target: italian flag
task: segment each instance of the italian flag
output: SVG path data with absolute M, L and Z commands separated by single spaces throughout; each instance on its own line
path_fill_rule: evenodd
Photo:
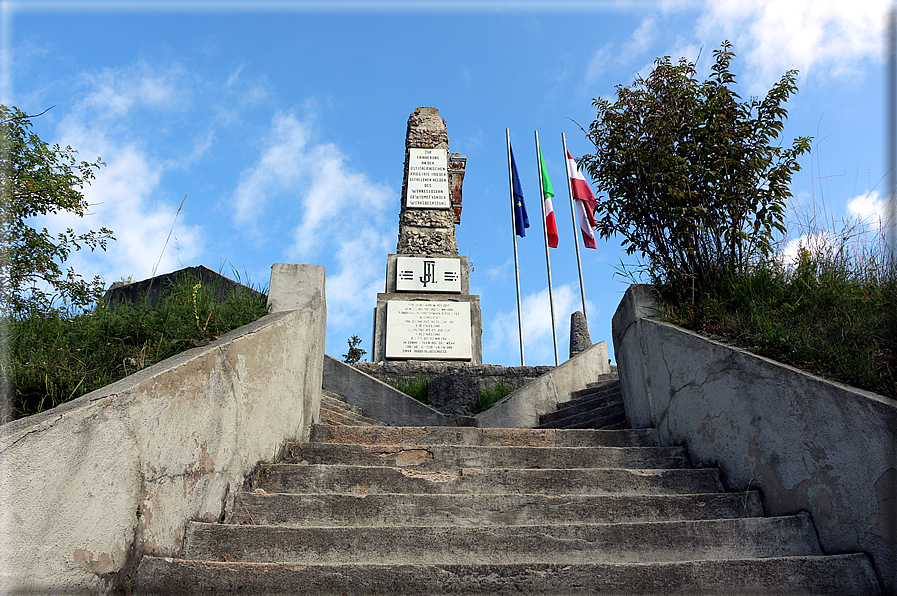
M 557 248 L 559 239 L 555 216 L 551 199 L 554 195 L 553 189 L 545 167 L 544 160 L 539 148 L 540 173 L 542 181 L 543 195 L 543 204 L 546 221 L 546 228 L 548 240 L 548 245 L 552 248 Z
M 597 249 L 597 243 L 593 232 L 598 226 L 594 213 L 597 208 L 597 203 L 589 185 L 580 171 L 575 161 L 567 150 L 567 171 L 572 191 L 577 218 L 583 237 L 584 245 L 588 248 Z

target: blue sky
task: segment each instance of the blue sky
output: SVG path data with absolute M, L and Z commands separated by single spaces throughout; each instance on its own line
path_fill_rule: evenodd
M 459 251 L 471 262 L 470 290 L 482 298 L 484 363 L 519 365 L 505 132 L 509 128 L 531 219 L 539 224 L 538 184 L 533 133 L 536 129 L 557 197 L 554 201 L 561 239 L 551 255 L 560 358 L 566 360 L 570 314 L 581 306 L 560 133 L 576 158 L 591 148 L 574 121 L 586 127 L 594 118 L 591 98 L 613 96 L 615 86 L 647 74 L 658 55 L 696 59 L 704 75 L 721 41 L 732 40 L 737 57 L 733 65 L 743 97 L 764 94 L 787 69 L 799 69 L 799 93 L 788 103 L 789 117 L 782 141 L 787 146 L 796 135 L 814 136 L 814 151 L 794 178 L 794 209 L 815 207 L 829 219 L 880 217 L 884 210 L 884 1 L 756 0 L 589 2 L 425 2 L 352 2 L 54 1 L 0 2 L 2 46 L 0 102 L 34 113 L 56 106 L 33 123 L 43 140 L 74 146 L 84 158 L 102 157 L 107 164 L 86 192 L 93 214 L 80 221 L 62 215 L 37 222 L 50 228 L 113 229 L 117 238 L 106 253 L 78 253 L 69 260 L 85 276 L 100 275 L 107 283 L 200 264 L 266 286 L 274 262 L 323 264 L 326 268 L 328 313 L 327 352 L 337 357 L 346 352 L 348 337 L 358 335 L 369 352 L 375 293 L 383 291 L 387 254 L 395 252 L 407 118 L 417 106 L 436 106 L 447 123 L 451 151 L 468 155 L 462 222 L 456 229 Z M 519 242 L 526 364 L 554 364 L 542 235 L 537 225 Z M 613 238 L 581 253 L 592 341 L 611 340 L 609 322 L 629 281 L 615 274 L 621 262 L 631 262 Z M 791 241 L 808 230 L 794 226 Z

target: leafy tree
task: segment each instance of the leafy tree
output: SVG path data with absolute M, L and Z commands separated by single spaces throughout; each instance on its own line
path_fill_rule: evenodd
M 51 311 L 58 299 L 69 307 L 82 308 L 94 302 L 104 288 L 99 276 L 90 281 L 84 279 L 71 268 L 63 270 L 64 262 L 73 250 L 105 248 L 108 240 L 113 239 L 112 232 L 104 227 L 99 230 L 78 234 L 71 229 L 54 236 L 45 228 L 40 231 L 32 227 L 33 217 L 69 211 L 83 218 L 89 206 L 82 193 L 83 188 L 93 180 L 95 171 L 105 164 L 98 158 L 93 162 L 76 160 L 77 152 L 69 146 L 48 145 L 31 130 L 33 118 L 17 108 L 0 105 L 0 227 L 0 314 L 16 316 Z
M 763 99 L 752 98 L 744 102 L 732 88 L 736 81 L 729 67 L 734 54 L 728 41 L 713 53 L 715 60 L 709 80 L 698 82 L 694 64 L 682 59 L 674 65 L 668 56 L 657 60 L 648 78 L 637 77 L 631 87 L 617 86 L 617 100 L 594 99 L 597 115 L 587 133 L 597 152 L 579 159 L 606 198 L 598 201 L 598 229 L 603 238 L 619 233 L 628 255 L 639 251 L 652 282 L 659 286 L 667 282 L 682 298 L 687 290 L 692 294 L 723 276 L 744 271 L 755 259 L 772 253 L 777 234 L 784 232 L 784 212 L 792 174 L 799 170 L 798 157 L 810 149 L 810 137 L 798 137 L 788 149 L 776 143 L 787 115 L 784 104 L 796 90 L 797 71 L 789 70 Z

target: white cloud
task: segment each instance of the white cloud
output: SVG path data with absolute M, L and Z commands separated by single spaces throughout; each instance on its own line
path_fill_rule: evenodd
M 292 242 L 286 253 L 297 262 L 313 262 L 317 255 L 324 253 L 336 263 L 327 270 L 326 290 L 328 307 L 328 327 L 337 336 L 341 327 L 347 328 L 350 334 L 358 331 L 349 327 L 368 316 L 372 305 L 369 298 L 384 290 L 384 265 L 382 255 L 394 250 L 396 234 L 395 226 L 385 215 L 398 205 L 398 195 L 385 185 L 372 182 L 365 174 L 353 170 L 346 157 L 335 144 L 315 142 L 312 126 L 292 113 L 280 113 L 275 115 L 257 163 L 242 172 L 234 194 L 235 220 L 252 226 L 278 205 L 298 210 L 299 222 L 292 230 Z
M 241 173 L 237 187 L 234 193 L 235 209 L 234 217 L 237 222 L 253 224 L 264 211 L 270 197 L 282 193 L 288 189 L 298 188 L 308 174 L 298 163 L 306 149 L 309 133 L 307 125 L 299 121 L 294 115 L 277 113 L 274 117 L 271 130 L 267 137 L 262 153 L 256 164 Z
M 525 358 L 528 364 L 554 364 L 554 350 L 551 334 L 551 311 L 547 287 L 538 292 L 526 295 L 522 298 L 524 346 Z M 561 363 L 567 359 L 569 350 L 569 325 L 570 315 L 581 308 L 579 293 L 572 285 L 565 284 L 554 287 L 554 302 L 558 344 L 558 353 Z M 490 352 L 510 355 L 519 354 L 518 316 L 516 310 L 501 312 L 494 317 L 489 327 L 489 337 L 486 347 Z M 586 303 L 590 313 L 597 313 L 593 304 Z
M 884 199 L 880 199 L 878 191 L 870 191 L 870 192 L 859 195 L 849 200 L 847 204 L 847 210 L 850 217 L 855 218 L 863 224 L 871 226 L 874 231 L 880 231 L 884 225 L 888 218 L 886 201 Z
M 352 328 L 361 321 L 370 322 L 373 304 L 372 299 L 376 294 L 385 290 L 385 264 L 382 255 L 394 251 L 394 237 L 371 228 L 366 228 L 336 246 L 335 258 L 337 265 L 335 273 L 326 272 L 326 294 L 328 310 L 328 326 Z
M 86 95 L 78 101 L 78 110 L 91 113 L 96 120 L 119 120 L 127 116 L 135 108 L 171 109 L 183 107 L 188 100 L 187 86 L 184 80 L 185 72 L 176 65 L 165 69 L 152 66 L 144 62 L 140 62 L 123 70 L 107 68 L 97 72 L 82 73 L 80 84 L 88 89 Z
M 621 53 L 627 61 L 638 56 L 648 50 L 654 41 L 657 31 L 657 18 L 653 15 L 649 15 L 643 19 L 638 28 L 633 33 L 627 43 L 623 44 Z
M 110 243 L 106 253 L 79 253 L 70 258 L 70 263 L 77 270 L 98 274 L 108 282 L 128 276 L 138 279 L 149 277 L 158 264 L 158 274 L 179 268 L 181 262 L 193 260 L 201 251 L 203 241 L 200 227 L 186 225 L 183 215 L 175 225 L 177 209 L 181 197 L 168 197 L 164 200 L 153 200 L 159 185 L 162 169 L 134 144 L 121 145 L 107 138 L 98 136 L 88 129 L 76 128 L 73 122 L 66 121 L 65 142 L 82 148 L 91 145 L 95 153 L 116 156 L 107 160 L 107 166 L 98 172 L 95 181 L 84 190 L 84 196 L 92 206 L 90 215 L 80 220 L 70 213 L 48 218 L 47 223 L 52 230 L 71 227 L 77 231 L 106 227 L 112 230 L 116 240 Z M 170 230 L 173 238 L 162 254 Z
M 809 216 L 802 215 L 800 219 L 809 223 L 799 227 L 815 230 L 785 243 L 779 252 L 779 259 L 788 266 L 796 265 L 799 252 L 803 247 L 813 255 L 830 257 L 837 255 L 862 259 L 866 251 L 884 238 L 880 235 L 888 220 L 888 206 L 886 200 L 881 198 L 878 191 L 869 191 L 851 198 L 846 205 L 846 214 L 839 224 L 834 218 L 828 224 L 824 223 L 819 227 L 816 222 L 825 222 L 826 218 L 817 213 Z
M 143 144 L 127 139 L 133 132 L 129 119 L 132 113 L 147 108 L 161 108 L 168 102 L 182 101 L 184 92 L 176 81 L 182 74 L 178 68 L 166 71 L 140 65 L 116 71 L 111 69 L 82 77 L 84 94 L 75 100 L 73 110 L 61 119 L 56 131 L 58 143 L 76 148 L 85 160 L 102 155 L 107 165 L 99 170 L 94 181 L 82 191 L 91 206 L 89 216 L 80 219 L 69 213 L 41 218 L 39 223 L 54 232 L 70 227 L 79 233 L 106 227 L 112 230 L 116 240 L 110 243 L 107 252 L 90 253 L 83 251 L 72 254 L 66 264 L 87 277 L 98 274 L 108 283 L 122 277 L 132 276 L 135 280 L 149 277 L 158 263 L 158 273 L 168 272 L 197 257 L 203 249 L 202 228 L 186 224 L 184 214 L 175 222 L 178 206 L 183 196 L 158 197 L 160 181 L 168 165 L 153 157 Z M 171 241 L 162 253 L 170 231 Z
M 837 240 L 834 235 L 827 232 L 821 232 L 817 233 L 810 233 L 789 241 L 783 246 L 778 255 L 780 261 L 789 267 L 797 266 L 799 253 L 802 248 L 807 250 L 811 254 L 827 254 L 836 244 Z
M 387 206 L 398 203 L 398 193 L 393 193 L 387 186 L 371 182 L 365 174 L 352 171 L 345 162 L 345 157 L 333 144 L 317 145 L 303 157 L 301 165 L 310 175 L 310 184 L 301 199 L 303 210 L 301 221 L 294 231 L 294 251 L 299 255 L 312 255 L 320 252 L 323 239 L 336 239 L 339 243 L 341 237 L 374 226 L 383 230 L 383 219 Z
M 497 266 L 485 269 L 485 272 L 492 281 L 506 277 L 513 271 L 513 257 L 508 257 L 503 263 Z
M 649 15 L 643 18 L 639 26 L 625 42 L 619 45 L 612 42 L 607 43 L 598 50 L 588 64 L 585 76 L 586 83 L 594 83 L 606 72 L 609 64 L 620 66 L 628 66 L 646 52 L 654 41 L 657 33 L 657 19 L 655 15 Z
M 585 75 L 585 79 L 586 83 L 595 83 L 606 72 L 608 63 L 611 59 L 610 57 L 614 49 L 614 42 L 609 42 L 597 50 L 588 64 Z
M 470 87 L 472 83 L 472 73 L 470 69 L 462 64 L 458 66 L 457 75 L 458 79 L 462 82 L 465 87 Z
M 732 41 L 739 57 L 744 59 L 747 67 L 742 80 L 752 92 L 764 92 L 789 69 L 798 69 L 802 76 L 850 76 L 864 59 L 880 60 L 883 53 L 883 33 L 888 0 L 858 0 L 851 2 L 836 0 L 758 0 L 747 2 L 743 0 L 708 0 L 697 25 L 697 34 L 709 43 L 713 51 L 724 38 Z

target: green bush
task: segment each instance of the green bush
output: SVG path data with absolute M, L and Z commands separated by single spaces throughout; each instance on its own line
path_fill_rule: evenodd
M 745 270 L 750 264 L 773 253 L 777 236 L 785 232 L 784 215 L 792 174 L 800 169 L 796 158 L 810 149 L 809 138 L 797 138 L 789 149 L 781 146 L 778 138 L 787 114 L 784 104 L 796 90 L 796 71 L 788 71 L 763 99 L 740 100 L 729 64 L 734 57 L 729 41 L 713 53 L 715 58 L 709 80 L 699 82 L 694 64 L 682 59 L 674 65 L 668 56 L 657 60 L 648 78 L 637 77 L 631 87 L 617 86 L 617 100 L 594 99 L 597 113 L 587 135 L 597 150 L 578 161 L 589 172 L 599 191 L 596 214 L 601 237 L 620 236 L 628 254 L 639 252 L 645 272 L 654 285 L 669 284 L 681 297 L 700 295 L 705 283 L 715 284 L 718 277 Z
M 80 314 L 69 313 L 56 309 L 7 320 L 0 328 L 5 335 L 2 339 L 10 348 L 9 357 L 3 364 L 1 381 L 5 395 L 9 395 L 11 411 L 3 412 L 4 421 L 37 413 L 74 399 L 178 353 L 204 344 L 226 332 L 256 320 L 267 313 L 266 301 L 254 292 L 235 290 L 226 301 L 214 302 L 211 291 L 197 279 L 184 277 L 165 291 L 156 306 L 119 304 L 111 308 L 101 300 L 92 311 Z

